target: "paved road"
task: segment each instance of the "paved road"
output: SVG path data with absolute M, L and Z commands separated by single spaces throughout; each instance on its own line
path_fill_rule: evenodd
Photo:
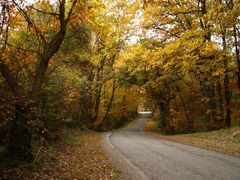
M 211 151 L 165 140 L 145 134 L 142 130 L 142 128 L 146 122 L 147 118 L 149 114 L 141 114 L 137 122 L 129 127 L 114 132 L 106 133 L 103 137 L 103 145 L 105 150 L 114 163 L 124 173 L 123 179 L 130 179 L 173 180 L 195 180 L 199 179 L 204 180 L 240 180 L 240 158 L 234 157 Z

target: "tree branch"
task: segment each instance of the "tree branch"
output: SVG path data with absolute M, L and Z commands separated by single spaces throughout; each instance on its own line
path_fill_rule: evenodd
M 45 14 L 51 15 L 57 17 L 55 16 L 59 17 L 60 15 L 58 13 L 48 12 L 41 10 L 38 9 L 32 6 L 26 6 L 29 7 L 37 11 L 38 12 Z
M 40 53 L 36 51 L 30 49 L 26 49 L 19 47 L 17 47 L 11 44 L 7 43 L 7 45 L 12 47 L 18 50 L 22 50 L 22 51 L 34 53 L 39 55 Z
M 33 28 L 37 34 L 41 39 L 44 43 L 45 44 L 47 43 L 44 36 L 43 35 L 32 19 L 30 18 L 26 11 L 21 8 L 15 1 L 16 0 L 12 0 L 13 2 L 20 11 L 27 22 L 29 26 Z
M 14 77 L 8 67 L 2 60 L 1 58 L 0 61 L 0 70 L 7 83 L 14 94 L 15 96 L 19 97 L 23 97 L 23 93 L 20 86 L 19 86 L 17 82 L 18 82 L 16 77 Z
M 73 4 L 72 4 L 71 8 L 68 13 L 68 18 L 67 16 L 66 23 L 68 23 L 69 22 L 73 11 L 73 9 L 77 2 L 77 0 L 74 0 Z

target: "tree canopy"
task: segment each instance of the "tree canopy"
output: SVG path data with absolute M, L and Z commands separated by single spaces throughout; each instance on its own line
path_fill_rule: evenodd
M 174 0 L 170 1 L 164 0 L 119 0 L 115 1 L 111 0 L 98 1 L 94 0 L 61 0 L 57 1 L 41 0 L 36 2 L 17 0 L 1 0 L 0 5 L 0 92 L 0 134 L 4 137 L 1 143 L 5 145 L 7 154 L 24 157 L 29 156 L 32 143 L 35 139 L 43 138 L 49 141 L 54 140 L 64 126 L 87 128 L 98 131 L 102 131 L 120 127 L 136 115 L 140 106 L 153 111 L 154 118 L 158 123 L 161 130 L 168 134 L 211 130 L 239 125 L 240 72 L 239 41 L 240 35 L 239 26 L 240 4 L 239 0 L 198 0 L 184 1 Z

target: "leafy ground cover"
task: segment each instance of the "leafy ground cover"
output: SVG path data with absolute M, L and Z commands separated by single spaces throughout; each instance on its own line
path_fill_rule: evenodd
M 231 155 L 240 156 L 240 127 L 234 127 L 226 129 L 222 129 L 209 132 L 201 132 L 188 134 L 174 135 L 164 135 L 160 132 L 158 131 L 156 127 L 157 127 L 156 122 L 151 119 L 150 119 L 146 125 L 145 128 L 145 132 L 152 135 L 165 139 L 182 143 L 196 146 L 212 150 L 220 152 Z
M 53 146 L 53 144 L 47 148 L 37 149 L 35 159 L 30 163 L 21 163 L 13 167 L 8 163 L 0 161 L 0 179 L 115 179 L 119 176 L 119 172 L 113 167 L 111 163 L 105 155 L 101 148 L 101 142 L 100 144 L 101 135 L 98 133 L 88 131 L 83 132 L 78 130 L 67 130 L 64 134 L 60 141 Z

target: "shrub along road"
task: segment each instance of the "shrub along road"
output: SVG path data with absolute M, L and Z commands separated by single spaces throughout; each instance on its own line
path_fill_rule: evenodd
M 135 123 L 127 127 L 120 130 L 104 134 L 103 139 L 103 145 L 105 150 L 109 155 L 115 165 L 123 171 L 124 180 L 125 179 L 178 179 L 176 180 L 185 179 L 240 179 L 240 158 L 223 154 L 216 152 L 187 145 L 185 145 L 170 141 L 161 139 L 145 134 L 142 130 L 150 114 L 143 113 Z

